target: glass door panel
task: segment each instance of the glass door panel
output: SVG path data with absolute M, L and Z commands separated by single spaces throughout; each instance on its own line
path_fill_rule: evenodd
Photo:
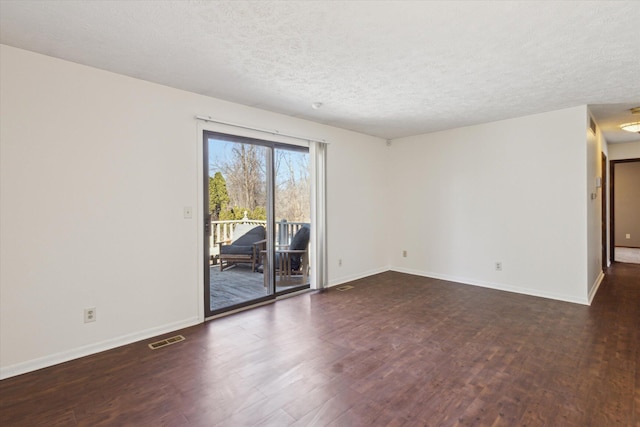
M 277 146 L 274 150 L 274 206 L 275 228 L 275 252 L 274 261 L 276 293 L 286 293 L 301 289 L 309 286 L 309 272 L 311 267 L 309 263 L 310 211 L 310 191 L 309 158 L 308 149 L 303 147 L 288 147 Z
M 267 248 L 267 237 L 271 231 L 271 222 L 267 217 L 268 201 L 271 196 L 269 170 L 273 149 L 267 146 L 234 141 L 213 134 L 205 136 L 205 176 L 205 202 L 208 217 L 205 221 L 205 232 L 208 242 L 205 246 L 207 268 L 205 268 L 205 293 L 208 303 L 208 316 L 273 298 L 273 293 L 264 278 L 262 267 Z

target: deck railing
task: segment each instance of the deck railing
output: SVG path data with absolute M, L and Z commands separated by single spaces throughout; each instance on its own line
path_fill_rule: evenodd
M 266 226 L 268 221 L 262 220 L 255 220 L 247 218 L 247 212 L 245 212 L 243 219 L 239 220 L 211 221 L 211 234 L 209 238 L 209 253 L 212 259 L 216 259 L 219 254 L 219 247 L 218 242 L 231 241 L 234 237 L 234 230 L 238 224 L 252 224 Z M 288 245 L 295 234 L 299 229 L 309 223 L 288 221 L 284 219 L 275 223 L 275 231 L 276 245 Z

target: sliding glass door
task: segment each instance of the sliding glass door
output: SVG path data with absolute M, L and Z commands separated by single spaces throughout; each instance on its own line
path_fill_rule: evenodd
M 307 147 L 288 146 L 265 141 L 205 131 L 203 150 L 204 154 L 205 260 L 205 313 L 207 317 L 273 299 L 279 294 L 308 287 L 309 257 L 309 157 Z

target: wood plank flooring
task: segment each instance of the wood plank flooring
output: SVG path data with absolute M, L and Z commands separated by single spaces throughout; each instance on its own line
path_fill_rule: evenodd
M 616 264 L 609 271 L 591 307 L 502 292 L 391 272 L 352 282 L 353 290 L 305 294 L 180 331 L 187 340 L 153 352 L 147 346 L 148 340 L 0 382 L 0 425 L 5 426 L 516 426 L 640 426 L 640 265 Z

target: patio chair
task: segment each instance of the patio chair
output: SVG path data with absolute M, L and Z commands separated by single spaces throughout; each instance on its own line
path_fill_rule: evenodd
M 304 225 L 295 234 L 289 245 L 282 246 L 278 246 L 276 250 L 275 265 L 277 286 L 287 286 L 303 284 L 307 283 L 309 268 L 309 258 L 308 249 L 310 237 L 310 226 Z M 267 284 L 265 275 L 265 285 Z
M 266 242 L 265 238 L 266 234 L 264 226 L 252 224 L 238 224 L 234 230 L 234 237 L 232 241 L 219 242 L 219 251 L 220 271 L 237 263 L 251 263 L 253 271 L 256 269 L 261 250 L 263 250 Z

